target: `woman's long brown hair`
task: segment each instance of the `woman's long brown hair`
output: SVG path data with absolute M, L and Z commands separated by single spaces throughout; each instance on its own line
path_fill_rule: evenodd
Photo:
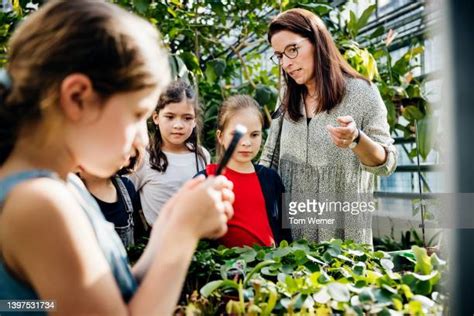
M 285 11 L 274 18 L 270 24 L 267 36 L 271 45 L 272 36 L 281 31 L 287 31 L 298 34 L 305 38 L 309 39 L 315 49 L 314 60 L 314 69 L 316 88 L 316 92 L 319 102 L 318 107 L 319 111 L 324 111 L 329 112 L 341 102 L 345 92 L 345 84 L 346 78 L 359 78 L 370 84 L 369 80 L 360 74 L 350 66 L 340 53 L 324 23 L 316 14 L 304 9 L 297 8 Z M 296 122 L 300 120 L 303 116 L 301 112 L 300 105 L 303 97 L 308 93 L 305 85 L 299 85 L 287 74 L 283 70 L 283 76 L 287 87 L 282 100 L 283 111 L 288 113 L 290 119 Z

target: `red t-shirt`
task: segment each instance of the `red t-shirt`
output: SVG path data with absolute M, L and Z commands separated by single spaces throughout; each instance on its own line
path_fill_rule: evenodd
M 241 247 L 245 245 L 250 246 L 256 244 L 264 246 L 272 246 L 274 243 L 274 237 L 268 220 L 265 202 L 258 177 L 256 173 L 241 173 L 225 167 L 223 174 L 234 184 L 233 191 L 235 195 L 235 200 L 233 205 L 234 211 L 234 216 L 228 223 L 228 232 L 217 241 L 227 247 Z M 217 168 L 217 164 L 211 164 L 206 167 L 206 173 L 209 175 L 214 175 Z

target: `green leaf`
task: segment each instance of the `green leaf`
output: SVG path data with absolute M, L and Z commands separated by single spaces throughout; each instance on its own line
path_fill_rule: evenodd
M 381 259 L 380 263 L 383 268 L 388 271 L 391 271 L 394 267 L 394 266 L 393 262 L 389 259 Z
M 358 262 L 354 265 L 353 265 L 352 269 L 354 272 L 356 274 L 360 276 L 364 275 L 366 267 L 365 263 L 363 262 Z
M 403 305 L 402 301 L 396 298 L 395 297 L 392 301 L 393 307 L 396 309 L 394 310 L 401 311 L 403 309 Z
M 214 71 L 217 76 L 217 77 L 221 77 L 223 75 L 226 68 L 226 63 L 224 59 L 215 59 L 210 62 Z
M 178 7 L 181 7 L 182 5 L 181 1 L 179 0 L 170 0 L 171 3 Z
M 240 253 L 240 258 L 246 262 L 244 263 L 250 263 L 254 261 L 257 255 L 257 251 L 255 249 L 245 246 L 247 247 L 241 248 L 240 248 L 238 253 Z
M 306 254 L 304 250 L 299 249 L 293 252 L 294 259 L 298 265 L 303 265 L 307 260 Z
M 194 53 L 184 51 L 186 52 L 181 53 L 179 56 L 184 62 L 189 70 L 192 71 L 200 70 L 199 62 L 198 59 Z
M 385 104 L 387 109 L 387 120 L 389 124 L 392 128 L 394 127 L 397 121 L 396 112 L 395 106 L 392 101 L 388 100 L 385 100 Z
M 309 260 L 318 264 L 322 266 L 325 266 L 326 264 L 326 263 L 308 254 L 306 256 Z
M 285 283 L 286 283 L 287 274 L 283 273 L 279 273 L 277 276 L 277 278 L 278 282 Z
M 421 302 L 417 301 L 410 301 L 408 305 L 408 311 L 410 315 L 423 315 L 423 311 Z
M 326 15 L 333 10 L 333 7 L 329 5 L 325 4 L 317 3 L 308 3 L 306 4 L 300 4 L 301 6 L 302 7 L 310 10 L 317 14 L 317 15 L 321 17 L 325 15 Z
M 375 302 L 375 297 L 370 288 L 364 288 L 358 297 L 359 297 L 359 301 L 364 304 L 369 304 Z
M 273 269 L 272 271 L 270 267 L 265 267 L 261 269 L 261 274 L 264 275 L 273 276 L 277 276 L 279 272 L 274 270 Z
M 405 89 L 407 94 L 409 98 L 422 98 L 420 86 L 417 84 L 410 83 Z
M 279 248 L 273 251 L 272 256 L 273 259 L 285 257 L 287 255 L 291 253 L 291 248 L 287 247 L 283 248 Z
M 367 270 L 367 282 L 372 284 L 376 284 L 377 280 L 383 275 L 375 271 Z
M 347 257 L 341 254 L 335 257 L 341 260 L 345 261 L 349 263 L 354 263 L 354 261 Z
M 386 307 L 383 307 L 381 311 L 376 315 L 381 316 L 391 316 L 393 315 L 392 312 L 394 311 Z M 397 315 L 399 314 L 394 314 Z
M 279 269 L 284 273 L 289 274 L 293 272 L 294 270 L 294 266 L 289 264 L 285 264 L 287 265 L 281 265 L 283 266 Z
M 398 293 L 397 290 L 391 287 L 386 284 L 384 284 L 383 283 L 382 288 L 389 292 L 393 294 L 397 294 Z
M 337 256 L 341 255 L 341 251 L 340 246 L 334 245 L 333 247 L 332 245 L 328 248 L 327 253 L 333 257 L 337 257 Z
M 348 248 L 347 253 L 353 256 L 360 257 L 365 255 L 366 254 L 362 251 L 358 250 L 349 249 Z
M 418 247 L 419 246 L 412 246 L 412 251 L 416 257 L 415 272 L 416 273 L 427 275 L 431 273 L 433 269 L 430 258 L 426 253 L 426 249 Z
M 416 56 L 424 52 L 424 48 L 423 46 L 419 46 L 417 47 L 411 48 L 409 52 L 408 51 L 407 56 L 408 54 L 412 57 Z
M 215 72 L 212 66 L 210 65 L 209 64 L 206 68 L 205 73 L 206 78 L 208 83 L 212 84 L 213 83 L 217 80 L 218 77 Z
M 133 4 L 134 6 L 140 14 L 145 14 L 147 10 L 150 5 L 150 0 L 133 0 Z
M 418 281 L 415 286 L 413 290 L 414 293 L 424 295 L 429 295 L 432 291 L 432 285 L 430 281 Z
M 298 286 L 296 281 L 292 277 L 287 275 L 284 282 L 286 285 L 289 292 L 292 293 L 296 292 L 298 290 Z
M 385 33 L 385 29 L 384 26 L 379 26 L 375 31 L 370 34 L 369 38 L 371 39 L 376 38 L 383 35 Z M 377 57 L 373 56 L 376 58 L 379 58 Z
M 423 281 L 427 281 L 432 279 L 438 276 L 439 272 L 437 271 L 431 271 L 433 272 L 428 275 L 423 275 L 415 273 L 408 272 L 408 274 L 412 275 L 418 280 Z
M 435 121 L 429 117 L 425 117 L 417 122 L 417 128 L 418 142 L 419 152 L 422 157 L 425 161 L 431 150 L 433 148 L 434 140 L 433 133 L 436 129 L 436 125 Z
M 390 303 L 395 295 L 395 294 L 384 289 L 377 288 L 373 290 L 375 298 L 377 302 L 378 303 Z
M 255 98 L 261 107 L 267 105 L 269 106 L 276 97 L 277 92 L 273 90 L 269 87 L 265 85 L 262 85 L 258 84 L 255 93 Z
M 350 294 L 349 290 L 345 284 L 335 282 L 327 285 L 328 292 L 331 297 L 335 300 L 339 302 L 349 302 L 350 298 Z
M 167 12 L 172 16 L 174 17 L 172 18 L 176 18 L 177 17 L 177 13 L 170 7 L 169 6 L 167 8 Z
M 212 281 L 208 283 L 203 287 L 201 288 L 200 293 L 202 296 L 207 297 L 213 293 L 213 292 L 222 287 L 227 288 L 233 288 L 237 290 L 239 289 L 239 287 L 237 283 L 233 281 L 229 280 L 218 280 L 216 281 Z
M 213 11 L 219 16 L 225 16 L 224 7 L 224 5 L 219 1 L 211 2 L 211 6 Z
M 254 267 L 247 275 L 244 281 L 244 286 L 247 285 L 252 276 L 263 268 L 263 267 L 275 264 L 275 261 L 273 260 L 269 260 L 261 262 Z
M 406 274 L 402 276 L 402 283 L 407 285 L 411 288 L 413 288 L 417 281 L 415 277 L 414 277 L 412 273 L 408 274 Z
M 392 71 L 400 75 L 405 75 L 412 68 L 411 63 L 414 57 L 415 57 L 420 54 L 424 51 L 424 48 L 421 46 L 412 48 L 406 53 L 398 60 L 395 63 L 392 68 Z
M 278 294 L 274 286 L 269 286 L 268 288 L 269 294 L 267 303 L 265 308 L 262 313 L 262 316 L 266 316 L 270 315 L 276 304 L 278 296 Z
M 363 291 L 363 288 L 359 287 L 357 287 L 351 284 L 352 283 L 347 283 L 347 288 L 348 286 L 349 291 L 354 293 L 359 294 Z
M 328 292 L 328 288 L 326 287 L 322 287 L 318 292 L 313 295 L 313 297 L 314 301 L 320 304 L 326 304 L 331 298 L 331 296 Z
M 359 30 L 363 28 L 367 23 L 372 14 L 375 12 L 377 5 L 373 4 L 375 5 L 371 5 L 365 9 L 358 20 L 357 25 L 357 29 Z
M 432 266 L 435 268 L 440 268 L 445 267 L 447 263 L 446 261 L 439 258 L 435 252 L 434 254 L 432 254 L 430 259 L 431 261 Z
M 357 25 L 357 18 L 354 12 L 351 10 L 349 13 L 349 20 L 347 24 L 347 26 L 348 30 L 352 37 L 353 38 L 355 38 L 358 32 Z
M 379 77 L 378 69 L 377 68 L 377 64 L 375 59 L 371 54 L 367 52 L 367 54 L 368 60 L 366 65 L 367 73 L 368 77 L 371 81 Z
M 377 251 L 373 253 L 374 257 L 379 259 L 386 258 L 388 256 L 385 252 L 381 251 Z
M 421 303 L 422 304 L 422 308 L 424 308 L 428 310 L 432 308 L 435 304 L 435 302 L 427 297 L 425 296 L 419 295 L 415 295 L 414 297 L 413 295 L 412 301 L 416 301 Z
M 424 117 L 424 115 L 417 107 L 413 106 L 406 106 L 403 112 L 403 118 L 404 116 L 409 121 L 420 120 Z
M 318 280 L 319 283 L 323 284 L 327 283 L 331 281 L 331 279 L 325 271 L 323 271 L 319 277 Z

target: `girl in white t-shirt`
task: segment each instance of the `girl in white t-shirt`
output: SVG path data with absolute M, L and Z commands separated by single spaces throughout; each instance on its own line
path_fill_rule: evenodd
M 184 183 L 206 167 L 210 160 L 210 155 L 206 149 L 198 145 L 198 132 L 197 123 L 198 107 L 194 92 L 191 86 L 183 81 L 179 80 L 171 83 L 160 97 L 158 104 L 152 116 L 153 121 L 151 138 L 149 146 L 144 154 L 144 162 L 137 172 L 130 177 L 140 195 L 143 211 L 148 224 L 153 225 L 162 207 L 168 200 Z

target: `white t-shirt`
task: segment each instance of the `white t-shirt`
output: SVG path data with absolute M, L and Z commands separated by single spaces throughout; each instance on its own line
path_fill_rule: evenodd
M 194 152 L 180 154 L 164 152 L 168 160 L 168 165 L 165 172 L 161 173 L 156 170 L 151 168 L 149 161 L 149 153 L 145 150 L 143 163 L 141 167 L 133 174 L 129 176 L 139 194 L 144 215 L 148 223 L 152 225 L 158 216 L 160 211 L 163 206 L 181 187 L 186 181 L 193 178 L 197 174 L 196 165 L 196 160 Z M 201 147 L 206 159 L 205 163 L 198 155 L 198 167 L 199 171 L 203 170 L 210 161 L 210 154 L 205 148 Z

